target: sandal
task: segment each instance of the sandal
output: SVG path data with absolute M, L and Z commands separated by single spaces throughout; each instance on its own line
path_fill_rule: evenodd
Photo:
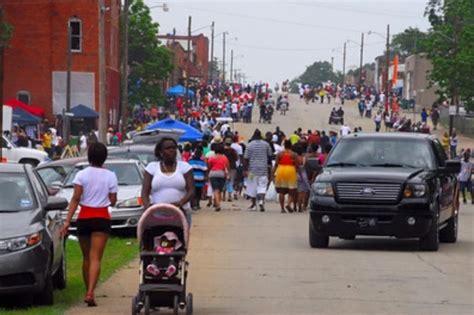
M 95 307 L 97 306 L 97 302 L 96 304 L 94 296 L 93 294 L 87 294 L 84 299 L 84 301 L 87 305 L 89 307 Z
M 293 211 L 293 209 L 288 205 L 284 208 L 290 213 L 294 212 Z

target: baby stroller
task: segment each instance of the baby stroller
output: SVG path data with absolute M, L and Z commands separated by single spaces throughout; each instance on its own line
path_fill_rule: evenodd
M 186 310 L 186 315 L 191 315 L 193 311 L 193 297 L 191 293 L 186 294 L 187 272 L 189 262 L 185 260 L 189 243 L 189 226 L 183 211 L 173 205 L 165 204 L 157 204 L 148 208 L 143 214 L 139 221 L 137 229 L 140 251 L 140 281 L 138 294 L 132 298 L 132 315 L 139 314 L 143 308 L 145 315 L 160 307 L 165 307 L 173 309 L 175 315 L 182 309 Z M 163 247 L 163 242 L 172 246 Z M 157 239 L 160 244 L 157 248 Z

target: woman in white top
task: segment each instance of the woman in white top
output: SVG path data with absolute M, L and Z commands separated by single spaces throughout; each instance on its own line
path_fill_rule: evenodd
M 73 180 L 74 188 L 74 192 L 71 200 L 69 204 L 69 211 L 62 230 L 63 236 L 67 233 L 71 221 L 79 204 L 81 207 L 77 220 L 77 233 L 83 257 L 83 266 L 82 264 L 83 277 L 87 291 L 84 301 L 89 306 L 96 306 L 94 295 L 94 291 L 99 278 L 101 261 L 110 231 L 110 215 L 108 209 L 109 206 L 114 206 L 117 200 L 118 181 L 116 175 L 102 166 L 107 158 L 107 149 L 105 145 L 101 143 L 92 143 L 88 149 L 88 159 L 90 166 L 78 172 Z
M 149 163 L 145 172 L 141 196 L 146 210 L 151 204 L 164 203 L 172 204 L 183 210 L 186 215 L 189 223 L 191 220 L 191 211 L 190 202 L 194 195 L 194 180 L 191 166 L 187 162 L 177 161 L 177 144 L 175 140 L 171 138 L 164 138 L 155 146 L 155 155 L 159 161 Z

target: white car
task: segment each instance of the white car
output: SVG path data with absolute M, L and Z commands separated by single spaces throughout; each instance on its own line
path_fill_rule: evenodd
M 35 149 L 20 147 L 15 146 L 14 144 L 9 141 L 6 137 L 2 135 L 1 142 L 2 157 L 5 158 L 8 163 L 19 163 L 30 164 L 34 166 L 39 164 L 50 160 L 46 152 Z
M 112 229 L 120 229 L 135 228 L 144 210 L 141 199 L 141 190 L 143 179 L 144 168 L 140 162 L 135 160 L 112 159 L 105 162 L 104 167 L 115 173 L 117 177 L 119 187 L 117 195 L 118 201 L 114 207 L 109 207 L 109 211 L 111 216 L 111 225 Z M 73 181 L 76 173 L 90 165 L 86 162 L 82 162 L 75 165 L 74 169 L 69 172 L 61 189 L 56 195 L 58 197 L 63 197 L 70 201 L 73 194 Z M 71 230 L 75 230 L 75 221 L 79 212 L 77 210 L 71 223 Z M 67 212 L 62 212 L 63 218 L 67 217 Z

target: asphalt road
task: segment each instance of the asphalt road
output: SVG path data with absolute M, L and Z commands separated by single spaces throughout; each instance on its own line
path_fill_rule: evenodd
M 461 206 L 459 237 L 457 244 L 441 244 L 438 252 L 418 252 L 417 240 L 400 240 L 388 238 L 358 238 L 352 242 L 331 238 L 330 249 L 310 249 L 308 242 L 308 214 L 280 214 L 276 203 L 268 204 L 268 211 L 264 213 L 244 211 L 248 204 L 244 200 L 232 204 L 226 203 L 222 212 L 216 213 L 208 209 L 200 211 L 194 216 L 191 234 L 189 288 L 194 295 L 195 315 L 230 314 L 236 315 L 251 314 L 293 315 L 304 314 L 474 314 L 474 237 L 473 233 L 474 217 L 474 206 Z M 71 309 L 67 314 L 73 315 L 92 314 L 130 314 L 130 301 L 138 286 L 138 259 L 116 274 L 97 290 L 99 308 L 87 308 L 81 304 Z M 288 116 L 282 118 L 276 113 L 274 125 L 236 124 L 241 133 L 248 137 L 256 126 L 264 131 L 271 130 L 278 124 L 286 132 L 290 132 L 300 126 L 304 128 L 327 128 L 326 124 L 331 105 L 307 104 L 293 100 Z M 370 119 L 358 120 L 355 107 L 346 107 L 346 118 L 351 126 L 362 126 L 365 131 L 374 126 Z M 158 314 L 173 314 L 166 310 L 161 310 Z

